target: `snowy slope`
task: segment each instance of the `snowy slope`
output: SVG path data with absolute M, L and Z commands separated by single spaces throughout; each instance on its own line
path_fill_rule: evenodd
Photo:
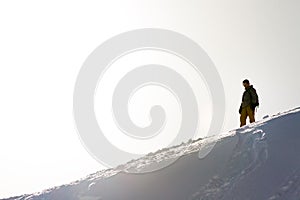
M 76 182 L 46 190 L 40 193 L 10 198 L 16 200 L 46 200 L 50 199 L 61 200 L 300 200 L 300 107 L 293 110 L 268 117 L 260 121 L 215 137 L 194 141 L 190 144 L 184 144 L 157 152 L 115 168 L 98 172 Z M 139 171 L 148 170 L 158 162 L 179 157 L 179 159 L 172 165 L 157 171 L 138 174 L 124 172 L 127 171 Z M 198 153 L 213 142 L 217 141 L 216 145 L 206 157 L 199 159 Z

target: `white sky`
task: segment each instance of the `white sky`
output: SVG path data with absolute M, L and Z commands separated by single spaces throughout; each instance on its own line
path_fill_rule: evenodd
M 79 140 L 73 120 L 72 103 L 74 84 L 82 63 L 93 50 L 104 41 L 117 34 L 134 29 L 152 27 L 170 29 L 184 34 L 200 44 L 212 59 L 220 73 L 225 89 L 227 105 L 226 120 L 223 131 L 238 127 L 239 123 L 238 109 L 243 91 L 241 81 L 248 77 L 258 91 L 261 103 L 257 117 L 259 119 L 266 115 L 299 106 L 300 98 L 298 79 L 300 72 L 300 19 L 299 14 L 300 4 L 298 0 L 277 1 L 273 0 L 260 1 L 256 0 L 215 0 L 203 1 L 199 0 L 183 1 L 141 1 L 137 0 L 101 1 L 53 1 L 46 3 L 39 1 L 12 1 L 0 1 L 0 172 L 0 198 L 39 191 L 52 186 L 70 182 L 103 168 L 86 151 Z

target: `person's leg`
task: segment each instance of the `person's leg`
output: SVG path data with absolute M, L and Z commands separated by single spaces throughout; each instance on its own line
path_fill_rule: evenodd
M 240 127 L 241 127 L 245 125 L 246 125 L 247 113 L 247 109 L 246 108 L 242 108 L 241 114 L 240 117 Z
M 255 121 L 255 113 L 251 108 L 249 105 L 247 108 L 247 113 L 250 119 L 250 123 L 256 122 Z

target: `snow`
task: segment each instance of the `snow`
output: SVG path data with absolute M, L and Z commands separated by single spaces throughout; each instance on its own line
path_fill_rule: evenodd
M 208 138 L 191 141 L 169 148 L 160 150 L 112 169 L 102 170 L 75 182 L 46 190 L 39 193 L 10 198 L 16 200 L 46 200 L 50 199 L 77 200 L 190 200 L 261 200 L 296 200 L 300 198 L 300 107 L 289 111 L 270 116 L 265 116 L 262 120 L 240 128 Z M 151 171 L 157 164 L 161 164 L 170 159 L 177 160 L 171 165 L 156 171 Z M 209 154 L 204 157 L 200 155 L 213 144 L 215 145 Z

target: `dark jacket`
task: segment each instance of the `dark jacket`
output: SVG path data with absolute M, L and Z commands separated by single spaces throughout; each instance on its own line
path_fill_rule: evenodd
M 243 108 L 248 106 L 252 104 L 252 105 L 258 102 L 258 97 L 256 91 L 251 84 L 248 88 L 246 88 L 243 94 L 241 107 Z

